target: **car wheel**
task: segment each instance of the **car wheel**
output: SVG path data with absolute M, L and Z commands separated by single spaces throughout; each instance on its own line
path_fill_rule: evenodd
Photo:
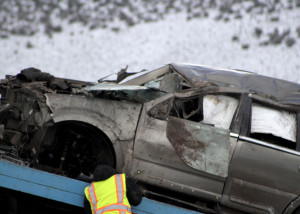
M 115 157 L 112 145 L 108 137 L 103 132 L 91 125 L 85 123 L 74 121 L 68 121 L 66 122 L 61 122 L 50 128 L 45 137 L 43 151 L 39 154 L 38 159 L 39 165 L 44 166 L 46 170 L 50 171 L 70 177 L 75 178 L 81 175 L 91 176 L 96 162 L 100 159 L 104 159 L 113 166 L 115 166 Z

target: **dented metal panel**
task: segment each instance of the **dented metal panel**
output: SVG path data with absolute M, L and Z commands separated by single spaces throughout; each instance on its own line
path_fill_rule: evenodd
M 249 92 L 254 94 L 258 94 L 262 96 L 276 100 L 284 104 L 295 104 L 299 105 L 300 95 L 300 85 L 296 83 L 290 82 L 283 80 L 265 76 L 250 72 L 233 70 L 223 69 L 199 65 L 186 64 L 182 63 L 171 63 L 170 67 L 182 75 L 195 86 L 200 83 L 207 82 L 214 84 L 216 86 L 222 86 L 241 89 L 245 89 Z
M 216 128 L 205 125 L 192 122 L 176 118 L 170 117 L 168 122 L 167 129 L 167 136 L 169 140 L 172 144 L 178 154 L 186 164 L 196 169 L 204 171 L 208 173 L 224 177 L 226 177 L 228 173 L 229 157 L 229 149 L 230 141 L 229 132 L 223 129 Z
M 227 178 L 224 193 L 231 200 L 235 198 L 244 199 L 239 201 L 231 201 L 248 207 L 250 203 L 261 206 L 265 208 L 271 207 L 275 210 L 275 213 L 282 213 L 288 204 L 297 197 L 300 191 L 299 182 L 299 170 L 300 156 L 286 152 L 282 152 L 277 149 L 272 148 L 272 145 L 253 143 L 251 138 L 245 138 L 243 137 L 239 139 L 238 144 L 231 161 L 229 176 L 230 179 Z M 250 213 L 255 213 L 252 211 L 247 211 Z
M 60 121 L 71 120 L 80 120 L 78 121 L 87 120 L 83 122 L 88 122 L 96 126 L 100 124 L 108 129 L 112 130 L 117 135 L 118 139 L 123 140 L 130 140 L 134 137 L 138 119 L 142 105 L 143 104 L 139 104 L 123 101 L 122 102 L 111 100 L 101 99 L 97 99 L 80 96 L 71 95 L 55 94 L 46 94 L 47 103 L 53 113 L 52 115 L 54 122 Z
M 191 194 L 201 198 L 206 198 L 213 201 L 219 200 L 222 192 L 225 178 L 207 173 L 203 171 L 192 168 L 183 161 L 167 137 L 167 126 L 168 120 L 162 120 L 152 117 L 147 110 L 151 109 L 159 103 L 171 98 L 171 93 L 162 99 L 162 97 L 150 103 L 146 103 L 140 119 L 135 140 L 132 168 L 131 171 L 137 180 L 139 180 L 186 194 Z

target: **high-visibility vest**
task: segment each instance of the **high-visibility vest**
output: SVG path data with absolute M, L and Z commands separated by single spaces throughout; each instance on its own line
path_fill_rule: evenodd
M 87 199 L 90 203 L 92 212 L 94 214 L 103 214 L 101 213 L 110 214 L 131 214 L 131 208 L 126 195 L 126 181 L 125 174 L 117 174 L 103 181 L 93 182 L 87 187 L 85 189 L 85 195 Z

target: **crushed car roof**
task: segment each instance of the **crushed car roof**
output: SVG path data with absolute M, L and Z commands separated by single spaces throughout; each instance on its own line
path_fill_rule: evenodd
M 204 86 L 208 83 L 214 86 L 232 88 L 240 89 L 250 93 L 257 94 L 284 104 L 300 105 L 300 84 L 257 74 L 252 72 L 236 70 L 223 69 L 199 65 L 180 63 L 172 63 L 159 69 L 150 72 L 123 83 L 128 85 L 133 84 L 142 85 L 148 81 L 152 80 L 172 71 L 180 74 L 184 79 L 188 81 L 193 88 Z
M 256 93 L 262 95 L 264 95 L 279 101 L 285 104 L 300 104 L 300 85 L 296 83 L 256 74 L 251 72 L 244 71 L 232 70 L 221 69 L 210 67 L 198 65 L 173 63 L 169 66 L 183 76 L 194 85 L 198 82 L 205 81 L 213 83 L 219 86 L 231 87 L 248 90 L 251 93 Z

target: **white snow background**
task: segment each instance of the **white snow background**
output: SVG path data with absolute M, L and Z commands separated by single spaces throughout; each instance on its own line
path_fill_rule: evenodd
M 58 77 L 83 80 L 96 82 L 99 78 L 111 73 L 115 73 L 129 65 L 128 72 L 136 72 L 144 69 L 151 70 L 172 62 L 183 62 L 213 66 L 222 68 L 239 69 L 246 70 L 265 75 L 300 83 L 300 39 L 297 39 L 295 44 L 289 48 L 285 43 L 264 46 L 260 44 L 267 39 L 267 33 L 272 31 L 276 26 L 280 32 L 289 28 L 291 37 L 298 38 L 295 30 L 300 21 L 300 7 L 291 10 L 283 9 L 276 13 L 280 19 L 276 22 L 269 22 L 270 15 L 266 13 L 260 14 L 242 13 L 243 19 L 230 19 L 230 21 L 216 20 L 218 13 L 216 9 L 209 10 L 209 17 L 195 18 L 188 20 L 186 11 L 168 13 L 164 18 L 154 22 L 144 22 L 131 26 L 126 26 L 123 22 L 114 20 L 110 25 L 121 29 L 115 32 L 109 28 L 98 28 L 91 30 L 86 26 L 79 23 L 71 24 L 63 20 L 57 20 L 62 26 L 62 32 L 55 33 L 50 38 L 42 30 L 32 36 L 16 35 L 11 35 L 7 38 L 0 39 L 0 79 L 8 75 L 15 75 L 25 68 L 34 67 Z M 256 38 L 252 29 L 259 26 L 265 31 L 262 37 Z M 232 41 L 233 34 L 238 36 L 238 41 Z M 250 48 L 242 48 L 243 44 Z

